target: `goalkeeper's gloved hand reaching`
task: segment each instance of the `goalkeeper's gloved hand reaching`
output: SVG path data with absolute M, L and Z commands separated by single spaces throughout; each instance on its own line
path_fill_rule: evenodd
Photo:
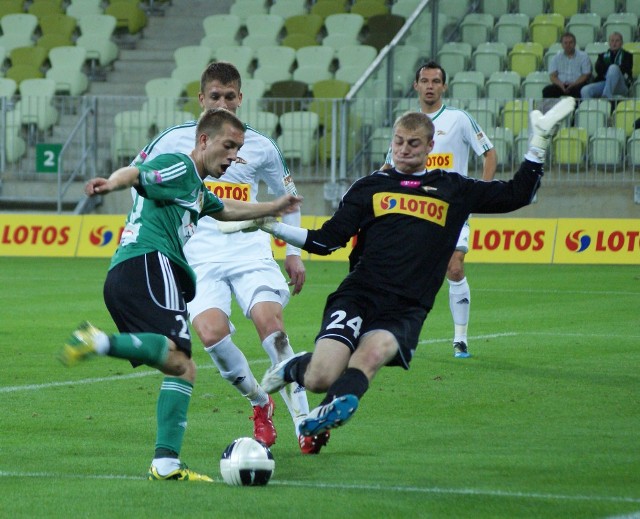
M 556 131 L 560 122 L 575 110 L 576 101 L 574 97 L 564 97 L 543 115 L 539 110 L 535 110 L 530 113 L 530 118 L 532 134 L 526 158 L 530 159 L 534 159 L 538 162 L 543 163 L 552 138 Z

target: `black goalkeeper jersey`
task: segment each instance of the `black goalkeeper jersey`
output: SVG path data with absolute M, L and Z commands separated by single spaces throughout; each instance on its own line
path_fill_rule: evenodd
M 507 213 L 530 203 L 538 187 L 543 172 L 542 165 L 525 160 L 510 181 L 483 181 L 440 170 L 434 170 L 422 175 L 405 175 L 394 170 L 378 171 L 355 182 L 344 195 L 335 214 L 319 229 L 309 230 L 304 249 L 314 254 L 327 255 L 337 248 L 344 247 L 353 236 L 357 234 L 357 243 L 350 257 L 350 272 L 345 281 L 354 282 L 374 289 L 396 293 L 430 310 L 445 277 L 447 266 L 454 251 L 462 227 L 471 213 Z

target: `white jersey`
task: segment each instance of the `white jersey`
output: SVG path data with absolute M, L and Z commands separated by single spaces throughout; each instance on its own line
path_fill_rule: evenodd
M 248 164 L 233 163 L 219 179 L 207 177 L 204 184 L 221 199 L 233 199 L 252 202 L 258 201 L 259 181 L 265 182 L 273 195 L 278 196 L 288 193 L 296 195 L 296 189 L 283 156 L 274 141 L 250 127 L 246 125 L 245 140 L 239 154 Z M 261 231 L 242 233 L 224 234 L 219 231 L 215 219 L 205 216 L 199 222 L 196 232 L 186 245 L 184 251 L 190 265 L 194 266 L 204 263 L 214 262 L 218 263 L 257 259 L 273 258 L 270 235 Z M 137 156 L 136 162 L 147 161 L 160 154 L 180 152 L 188 154 L 194 149 L 196 142 L 196 120 L 166 129 Z M 300 212 L 282 217 L 290 224 L 299 226 Z M 287 245 L 287 254 L 300 254 L 299 249 Z
M 428 155 L 426 167 L 427 170 L 440 169 L 450 172 L 455 172 L 468 177 L 469 150 L 473 149 L 478 157 L 494 147 L 493 145 L 476 121 L 466 111 L 444 105 L 434 114 L 426 114 L 432 119 L 435 129 L 433 151 Z M 389 164 L 394 165 L 391 151 L 390 150 L 385 161 Z

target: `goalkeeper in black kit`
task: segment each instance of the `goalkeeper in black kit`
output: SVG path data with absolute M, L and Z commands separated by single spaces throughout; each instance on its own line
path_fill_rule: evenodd
M 326 392 L 326 398 L 301 422 L 300 434 L 313 436 L 344 424 L 355 412 L 371 381 L 381 367 L 396 365 L 408 369 L 417 345 L 422 326 L 441 286 L 461 228 L 471 213 L 504 213 L 516 210 L 530 203 L 540 183 L 546 150 L 557 124 L 574 110 L 575 100 L 569 97 L 562 99 L 543 116 L 538 110 L 530 114 L 533 133 L 528 151 L 519 169 L 510 181 L 482 181 L 438 170 L 425 171 L 426 158 L 433 146 L 434 127 L 428 115 L 416 112 L 405 113 L 395 121 L 392 148 L 395 168 L 376 172 L 355 182 L 344 195 L 337 211 L 319 230 L 292 227 L 276 221 L 260 220 L 245 224 L 259 227 L 279 238 L 314 254 L 326 255 L 347 244 L 353 235 L 357 235 L 357 242 L 350 258 L 350 272 L 336 290 L 327 299 L 320 331 L 317 336 L 313 353 L 302 353 L 273 366 L 265 374 L 261 385 L 271 394 L 294 381 L 317 393 Z

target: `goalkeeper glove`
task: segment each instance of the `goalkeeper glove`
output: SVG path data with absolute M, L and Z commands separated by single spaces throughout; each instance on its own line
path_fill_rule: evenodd
M 560 122 L 573 112 L 575 107 L 576 101 L 573 97 L 564 97 L 543 115 L 539 110 L 535 110 L 530 113 L 530 116 L 533 134 L 530 143 L 528 154 L 532 154 L 540 163 L 544 162 L 546 151 L 550 144 L 552 138 Z

